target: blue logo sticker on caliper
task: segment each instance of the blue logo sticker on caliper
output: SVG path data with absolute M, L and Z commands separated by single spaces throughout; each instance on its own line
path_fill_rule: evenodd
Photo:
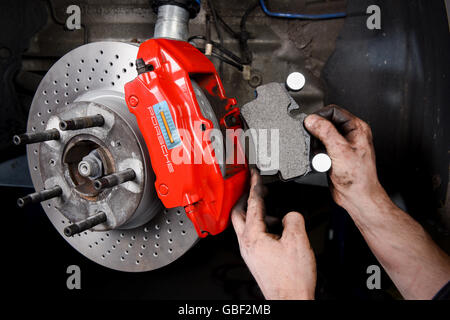
M 181 142 L 179 134 L 174 122 L 167 103 L 166 101 L 163 101 L 153 106 L 154 113 L 159 123 L 160 128 L 166 143 L 168 149 L 172 149 L 178 146 Z

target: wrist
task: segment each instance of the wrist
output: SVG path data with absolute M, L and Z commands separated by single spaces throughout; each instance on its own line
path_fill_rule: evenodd
M 398 210 L 397 206 L 393 203 L 385 191 L 378 182 L 369 192 L 354 193 L 359 197 L 357 197 L 351 201 L 347 201 L 343 206 L 352 218 L 357 226 L 361 229 L 373 229 L 380 226 L 383 227 L 386 216 L 391 214 L 396 210 Z

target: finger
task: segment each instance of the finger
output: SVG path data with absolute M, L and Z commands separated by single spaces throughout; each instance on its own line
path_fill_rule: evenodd
M 362 126 L 363 121 L 348 111 L 339 107 L 335 105 L 330 105 L 314 113 L 332 122 L 340 133 L 345 137 L 348 141 L 353 142 L 361 136 L 361 132 Z
M 333 124 L 328 120 L 318 115 L 314 114 L 307 117 L 304 123 L 306 128 L 311 134 L 317 138 L 324 144 L 326 149 L 328 153 L 332 159 L 338 157 L 342 152 L 342 148 L 348 148 L 349 144 L 347 140 L 341 135 Z
M 282 235 L 281 240 L 284 241 L 295 239 L 296 240 L 303 237 L 307 238 L 304 219 L 300 213 L 296 212 L 291 212 L 286 214 L 282 221 L 284 229 Z
M 262 180 L 260 175 L 256 170 L 252 170 L 251 183 L 250 193 L 247 204 L 246 225 L 245 232 L 251 236 L 255 233 L 261 232 L 265 232 L 266 226 L 264 221 L 265 211 L 265 206 L 263 198 L 264 194 L 264 188 L 262 184 Z
M 233 208 L 231 214 L 231 218 L 233 226 L 234 229 L 238 238 L 240 238 L 242 235 L 244 231 L 245 227 L 245 210 L 246 202 L 248 198 L 248 194 L 244 194 L 238 201 Z

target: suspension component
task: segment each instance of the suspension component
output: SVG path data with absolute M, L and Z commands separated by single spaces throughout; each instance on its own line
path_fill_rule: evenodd
M 102 115 L 98 114 L 96 115 L 83 117 L 75 118 L 67 120 L 62 120 L 59 124 L 60 129 L 64 131 L 69 130 L 77 130 L 89 128 L 94 127 L 99 127 L 104 125 L 104 119 Z
M 48 189 L 43 190 L 39 192 L 32 193 L 23 197 L 18 199 L 17 201 L 17 205 L 22 208 L 26 205 L 33 203 L 41 202 L 53 198 L 60 196 L 62 194 L 62 190 L 59 186 L 55 186 L 55 187 Z
M 58 130 L 56 129 L 51 129 L 45 131 L 33 133 L 25 133 L 20 135 L 16 135 L 13 137 L 13 141 L 15 145 L 19 145 L 36 143 L 41 142 L 53 140 L 59 140 L 60 138 L 60 134 Z
M 64 234 L 68 237 L 70 237 L 74 235 L 82 232 L 103 223 L 107 221 L 107 217 L 105 213 L 100 211 L 94 215 L 87 218 L 78 222 L 72 224 L 64 228 Z
M 107 188 L 110 188 L 128 181 L 135 179 L 136 175 L 134 170 L 132 169 L 128 169 L 108 175 L 94 181 L 94 188 L 97 190 L 103 190 Z

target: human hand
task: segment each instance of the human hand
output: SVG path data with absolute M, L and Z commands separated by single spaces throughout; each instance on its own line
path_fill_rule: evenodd
M 248 267 L 258 284 L 266 299 L 277 300 L 299 300 L 314 299 L 316 280 L 316 267 L 315 258 L 306 233 L 304 220 L 301 214 L 294 212 L 288 213 L 283 220 L 284 231 L 281 237 L 267 232 L 267 228 L 264 221 L 265 213 L 264 195 L 265 190 L 260 177 L 256 170 L 252 170 L 250 197 L 242 197 L 232 211 L 232 221 L 238 240 L 241 254 Z
M 320 110 L 314 114 L 307 117 L 304 123 L 307 130 L 324 144 L 328 153 L 332 160 L 332 168 L 330 172 L 330 177 L 332 184 L 330 187 L 333 197 L 336 202 L 350 213 L 363 210 L 366 203 L 376 198 L 388 199 L 386 194 L 379 182 L 376 168 L 375 153 L 372 141 L 372 133 L 369 125 L 349 112 L 334 105 L 331 105 Z

